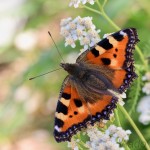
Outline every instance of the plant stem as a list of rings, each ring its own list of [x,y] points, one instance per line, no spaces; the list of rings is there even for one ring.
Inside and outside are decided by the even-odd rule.
[[[141,59],[141,60],[145,66],[146,68],[146,70],[148,70],[148,66],[147,62],[146,62],[143,54],[142,53],[141,49],[137,46],[135,46],[136,50],[138,53]]]
[[[92,12],[96,13],[100,15],[102,15],[102,13],[96,10],[89,7],[85,5],[81,5],[83,6],[80,6],[80,8],[84,8],[91,11]]]
[[[130,123],[136,132],[139,137],[143,143],[147,150],[150,150],[150,148],[147,142],[143,136],[140,131],[137,127],[136,125],[131,118],[125,109],[125,108],[119,105],[118,106],[119,108],[122,112],[127,118]]]
[[[127,142],[124,142],[122,143],[125,149],[126,150],[130,150],[130,149],[126,143]]]
[[[81,138],[80,133],[78,133],[77,136],[78,139],[80,139],[79,144],[83,146],[84,147],[86,147],[86,143],[83,142]]]
[[[103,9],[102,11],[102,16],[114,27],[117,31],[120,30],[119,26],[116,25],[108,16],[104,11]]]
[[[98,6],[100,10],[102,16],[113,26],[116,30],[120,30],[120,29],[108,16],[105,12],[103,8],[103,7],[99,1],[100,0],[96,0]]]
[[[99,1],[100,0],[96,0],[96,2],[100,10],[100,13],[103,9],[103,7]]]
[[[102,7],[104,7],[107,2],[107,0],[104,0]]]
[[[134,86],[136,86],[136,90],[134,91],[134,95],[135,95],[132,99],[132,105],[129,112],[128,113],[130,116],[134,110],[135,112],[136,105],[137,105],[140,94],[141,88],[141,76],[138,69],[137,68],[136,74],[137,72],[138,77],[134,83]],[[129,96],[130,98],[130,95]]]
[[[120,118],[119,120],[118,110],[116,108],[114,112],[115,112],[115,117],[117,122],[117,126],[120,126],[121,128]]]
[[[114,113],[115,111],[115,117],[117,121],[117,126],[120,126],[121,128],[121,125],[118,113],[118,109],[115,109]],[[123,146],[124,146],[126,150],[130,150],[130,149],[125,141],[124,143],[123,141]]]

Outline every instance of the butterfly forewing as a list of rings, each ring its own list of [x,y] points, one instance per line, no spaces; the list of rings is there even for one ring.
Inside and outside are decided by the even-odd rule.
[[[102,65],[109,69],[113,69],[114,71],[114,78],[112,81],[115,87],[118,88],[121,93],[125,91],[129,86],[135,77],[137,77],[137,76],[134,71],[134,65],[133,52],[135,45],[139,40],[136,31],[137,30],[133,28],[129,28],[117,32],[110,35],[98,43],[97,44],[96,46],[80,55],[76,62],[80,62],[84,61],[86,63],[93,64]]]

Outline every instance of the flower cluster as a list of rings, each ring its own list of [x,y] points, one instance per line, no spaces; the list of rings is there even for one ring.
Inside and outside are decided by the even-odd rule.
[[[79,16],[74,19],[74,20],[71,18],[63,19],[60,24],[61,26],[61,35],[65,37],[65,46],[71,45],[70,46],[73,48],[77,47],[76,46],[75,42],[78,40],[79,40],[81,46],[84,46],[84,50],[88,49],[88,48],[93,46],[98,42],[100,41],[100,38],[98,34],[100,31],[101,30],[96,30],[96,28],[94,24],[92,22],[92,17],[86,17],[82,18]]]
[[[139,121],[145,125],[146,125],[150,123],[150,95],[143,97],[140,101],[137,108],[137,111],[141,113],[139,117]]]
[[[120,143],[123,141],[127,141],[129,140],[129,136],[131,133],[131,131],[129,130],[124,130],[120,127],[116,127],[115,125],[110,125],[108,129],[104,132],[100,131],[96,128],[94,127],[88,128],[87,133],[88,137],[89,135],[90,141],[86,142],[86,143],[90,150],[108,150],[106,149],[113,150],[124,150],[124,148],[120,146]]]
[[[70,7],[73,6],[76,8],[79,7],[80,4],[84,4],[88,3],[92,5],[94,4],[95,0],[71,0],[69,4]]]
[[[148,96],[144,96],[140,101],[137,108],[137,111],[140,113],[139,120],[142,124],[146,125],[150,123],[150,72],[147,72],[142,78],[143,81],[145,81],[144,87],[142,89],[143,93],[144,93]]]
[[[142,87],[142,91],[148,95],[150,95],[150,72],[148,72],[144,75],[146,76],[143,76],[142,80],[145,81],[149,81],[147,82],[146,82],[143,88]]]

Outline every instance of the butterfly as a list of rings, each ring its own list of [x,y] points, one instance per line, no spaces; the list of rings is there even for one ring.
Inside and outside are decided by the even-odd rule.
[[[104,119],[109,120],[109,117],[113,110],[116,106],[118,99],[115,93],[121,94],[127,90],[132,82],[137,76],[134,70],[134,64],[133,51],[135,47],[135,44],[139,41],[136,29],[134,28],[127,28],[119,31],[110,35],[103,39],[93,47],[89,49],[84,52],[77,58],[76,63],[72,64],[66,63],[61,63],[60,65],[68,74],[63,83],[61,89],[55,115],[54,136],[57,142],[70,141],[72,136],[82,129],[87,127],[87,123],[93,125],[94,123]]]

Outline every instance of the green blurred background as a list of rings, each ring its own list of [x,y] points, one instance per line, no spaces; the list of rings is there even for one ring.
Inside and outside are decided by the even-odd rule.
[[[67,61],[75,60],[76,55],[81,47],[77,46],[74,50],[69,47],[64,47],[64,40],[60,35],[60,20],[64,18],[80,16],[82,17],[87,16],[92,16],[94,22],[98,29],[101,29],[101,38],[105,32],[106,33],[114,32],[116,30],[110,26],[104,18],[83,9],[75,9],[72,7],[68,7],[69,0],[64,1],[62,0],[19,0],[1,0],[0,3],[0,150],[64,150],[68,149],[66,143],[57,144],[54,139],[53,134],[54,115],[60,88],[62,81],[66,74],[63,70],[58,71],[31,81],[28,80],[29,77],[35,76],[58,68],[61,60],[47,32],[50,31],[58,46],[63,57]],[[141,42],[139,44],[145,55],[150,54],[150,52],[144,51],[143,49],[149,49],[150,41],[150,0],[109,0],[105,9],[107,13],[115,22],[118,25],[122,28],[133,27],[137,28]],[[135,120],[143,132],[150,132],[150,128],[148,127],[144,130],[145,127],[140,124],[137,117]],[[147,138],[150,142],[149,136],[147,134]]]

